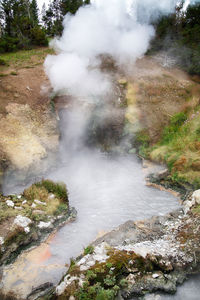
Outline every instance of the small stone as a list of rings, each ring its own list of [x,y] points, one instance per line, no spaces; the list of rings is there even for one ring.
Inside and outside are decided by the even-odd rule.
[[[36,208],[36,204],[34,203],[32,203],[31,207],[34,208]]]
[[[22,199],[20,198],[23,196],[19,195],[17,197],[18,199]]]
[[[27,202],[27,200],[24,200],[22,203],[22,205],[26,204]]]
[[[44,215],[46,213],[44,211],[40,210],[35,210],[34,209],[33,214]]]
[[[200,189],[195,191],[194,191],[192,195],[192,201],[193,199],[196,204],[200,204]]]
[[[28,226],[24,228],[24,230],[27,234],[28,233],[30,232],[30,228]]]
[[[7,206],[12,207],[14,207],[14,202],[10,200],[7,200],[6,202]]]
[[[69,299],[70,300],[75,300],[75,297],[74,296],[70,296]]]
[[[0,237],[0,245],[3,245],[4,243],[4,238],[2,237]]]
[[[67,283],[63,282],[61,284],[56,287],[56,294],[59,296],[64,293],[64,292],[66,288],[66,284]]]
[[[159,277],[159,274],[155,274],[157,273],[153,274],[152,273],[152,277],[155,279]]]
[[[44,202],[40,201],[36,199],[34,201],[36,204],[45,206],[48,205]]]
[[[39,222],[38,226],[40,229],[47,228],[51,225],[51,222],[44,222],[40,221],[40,224]]]
[[[24,208],[16,206],[14,208],[17,210],[22,210]]]
[[[54,199],[55,197],[55,195],[54,194],[50,194],[48,197],[48,199]]]
[[[21,227],[25,228],[26,227],[31,223],[33,222],[28,218],[20,215],[18,215],[15,219],[13,224],[14,224]]]

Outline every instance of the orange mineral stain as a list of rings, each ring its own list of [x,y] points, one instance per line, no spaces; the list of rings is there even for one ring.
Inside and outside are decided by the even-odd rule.
[[[45,249],[44,248],[44,252],[43,250],[38,258],[38,261],[36,262],[41,263],[47,260],[51,257],[51,253],[49,247]]]

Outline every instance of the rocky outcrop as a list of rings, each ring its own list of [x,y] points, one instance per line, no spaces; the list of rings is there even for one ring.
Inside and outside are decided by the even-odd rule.
[[[65,184],[59,183],[55,183],[49,180],[44,180],[34,184],[25,190],[22,195],[0,196],[0,211],[1,209],[0,218],[0,265],[11,263],[21,251],[35,244],[39,244],[47,235],[58,227],[63,225],[68,221],[72,220],[76,217],[76,213],[75,209],[69,207],[68,195]]]
[[[42,171],[44,172],[49,166],[50,160],[47,161],[48,155],[56,153],[58,148],[59,138],[58,126],[55,114],[50,110],[52,109],[47,107],[44,109],[38,108],[34,110],[27,104],[25,105],[13,103],[6,106],[7,115],[0,120],[0,133],[1,137],[0,142],[0,158],[2,155],[1,166],[4,161],[4,165],[0,170],[4,171],[7,170],[8,176],[14,172],[16,178],[22,176],[24,180],[30,174],[36,174]]]
[[[200,263],[200,252],[199,248],[200,240],[200,234],[199,230],[200,222],[200,207],[198,203],[198,190],[192,194],[192,202],[196,201],[187,212],[184,212],[187,205],[186,201],[184,205],[184,210],[180,209],[163,217],[154,217],[148,220],[134,222],[129,221],[98,239],[87,248],[82,255],[72,262],[67,274],[49,297],[51,299],[65,299],[87,297],[84,299],[96,299],[96,297],[101,297],[98,299],[114,299],[117,295],[121,299],[130,299],[134,296],[141,296],[158,290],[170,293],[176,293],[176,286],[184,281],[187,275],[198,271]]]

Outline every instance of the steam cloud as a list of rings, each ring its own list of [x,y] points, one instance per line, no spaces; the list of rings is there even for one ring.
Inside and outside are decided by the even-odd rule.
[[[98,96],[103,95],[111,88],[111,82],[106,74],[101,72],[99,68],[100,62],[99,55],[104,54],[111,55],[120,66],[131,65],[147,51],[149,43],[154,35],[154,29],[149,23],[162,14],[166,14],[173,11],[177,0],[121,0],[94,0],[91,5],[80,8],[75,16],[70,15],[66,15],[64,21],[64,31],[62,37],[54,40],[52,46],[57,50],[57,55],[48,56],[45,62],[45,69],[55,92],[60,92],[80,97]]]

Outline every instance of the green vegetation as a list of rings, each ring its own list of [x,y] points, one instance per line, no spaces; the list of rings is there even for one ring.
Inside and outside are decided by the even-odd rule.
[[[15,51],[19,49],[29,49],[35,45],[40,46],[47,46],[48,43],[44,29],[40,26],[39,21],[37,4],[36,0],[0,0],[0,22],[1,28],[0,49],[0,53],[10,52]]]
[[[42,188],[46,189],[48,193],[52,193],[63,202],[68,202],[68,193],[65,184],[61,182],[59,183],[54,183],[53,181],[49,180],[43,180],[40,182],[35,184],[36,187],[42,189]]]
[[[90,0],[54,0],[49,3],[47,10],[45,4],[43,5],[42,14],[42,20],[43,20],[46,33],[50,36],[54,36],[61,35],[63,30],[63,26],[62,24],[64,17],[67,13],[74,14],[75,14],[80,7],[86,5],[90,4]]]
[[[161,17],[159,21],[154,25],[156,29],[156,36],[152,44],[151,52],[152,51],[164,50],[168,49],[173,56],[175,55],[177,59],[178,64],[188,72],[191,74],[196,74],[200,75],[200,17],[199,19],[200,11],[200,3],[196,2],[195,4],[189,5],[186,12],[181,11],[185,1],[181,1],[179,5],[177,5],[176,12],[168,16]]]
[[[40,231],[38,225],[40,221],[47,222],[55,226],[65,220],[69,215],[68,193],[65,184],[61,183],[55,183],[50,180],[43,180],[40,182],[36,183],[25,189],[22,195],[14,195],[6,196],[0,195],[0,227],[1,235],[4,239],[3,247],[0,250],[0,263],[9,262],[16,258],[17,255],[21,252],[22,248],[27,247],[34,241],[39,241],[38,231]],[[23,217],[28,217],[31,221],[28,227],[28,232],[22,227],[14,223],[14,219],[19,215]],[[43,228],[42,230],[49,232],[52,227]],[[60,216],[59,218],[55,218],[55,216]],[[11,207],[7,205],[12,205]]]
[[[42,10],[42,24],[40,23],[39,16],[39,11],[36,0],[0,0],[0,53],[14,52],[20,49],[24,49],[29,50],[36,46],[47,46],[48,44],[49,37],[57,36],[62,34],[63,28],[62,24],[64,17],[67,13],[74,14],[81,6],[90,4],[90,0],[56,0],[50,1],[47,10],[44,3]]]
[[[91,245],[89,246],[84,249],[84,255],[91,254],[94,252],[94,247]]]
[[[171,117],[170,124],[163,129],[163,133],[161,138],[159,142],[152,146],[148,142],[148,137],[142,132],[138,133],[138,140],[141,144],[139,150],[141,155],[154,161],[166,163],[169,169],[170,173],[170,180],[175,183],[181,183],[183,184],[188,183],[194,186],[194,188],[200,188],[200,106],[197,106],[195,109],[188,112],[187,113],[181,112]]]
[[[1,59],[4,63],[5,64],[0,64],[0,68],[2,65],[2,69],[5,66],[11,65],[15,68],[26,67],[31,67],[35,65],[35,60],[37,61],[37,65],[39,63],[43,63],[44,59],[45,58],[47,54],[52,54],[55,52],[51,49],[47,48],[36,48],[38,49],[26,50],[22,50],[15,52],[5,53],[1,54]]]
[[[104,262],[96,262],[96,264],[85,271],[81,271],[76,261],[72,261],[68,273],[71,276],[77,276],[84,275],[85,279],[82,287],[79,286],[76,280],[69,285],[67,287],[64,293],[56,298],[60,300],[64,299],[68,299],[73,294],[77,300],[88,299],[86,300],[106,299],[110,300],[114,299],[117,295],[120,288],[126,289],[128,285],[128,281],[126,279],[127,275],[132,272],[131,269],[137,270],[143,274],[148,272],[152,272],[152,270],[160,269],[159,263],[156,262],[156,257],[152,263],[149,258],[145,259],[142,257],[137,255],[133,252],[122,251],[110,248],[107,253],[108,259]]]

